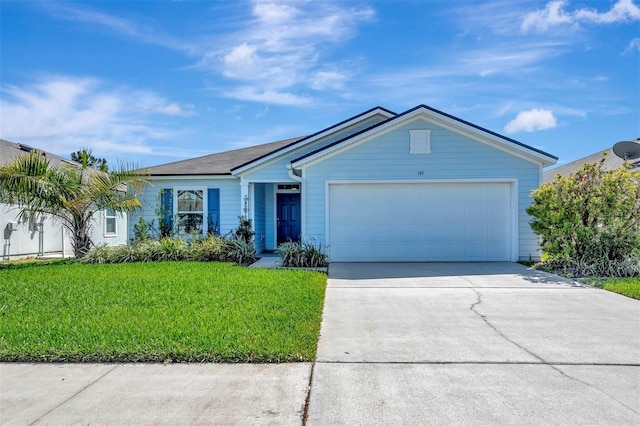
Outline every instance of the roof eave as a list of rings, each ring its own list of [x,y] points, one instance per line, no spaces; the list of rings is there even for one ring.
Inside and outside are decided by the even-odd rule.
[[[346,128],[357,120],[363,119],[378,114],[382,114],[392,118],[397,114],[383,107],[377,106],[340,122],[294,142],[241,165],[235,167],[231,169],[231,174],[236,176],[257,167],[262,163],[271,160],[292,150],[298,148],[314,141],[342,128]]]
[[[428,117],[435,115],[440,117],[442,122],[447,124],[451,127],[463,129],[470,133],[478,133],[486,135],[487,139],[491,140],[502,147],[525,156],[545,167],[556,163],[559,158],[550,154],[494,132],[425,105],[419,105],[362,131],[337,141],[318,150],[306,154],[291,161],[292,167],[299,168],[322,157],[342,148],[344,143],[349,141],[354,142],[361,138],[365,138],[403,121],[409,120],[420,115],[424,115]]]

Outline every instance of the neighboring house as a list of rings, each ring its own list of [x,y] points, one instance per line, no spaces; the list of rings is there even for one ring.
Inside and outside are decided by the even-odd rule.
[[[512,261],[538,257],[538,240],[531,230],[525,210],[531,203],[530,192],[539,186],[543,168],[557,162],[556,157],[427,106],[421,105],[399,114],[377,107],[306,137],[293,139],[156,166],[148,168],[151,184],[144,195],[142,215],[146,221],[157,220],[156,209],[164,209],[180,235],[213,232],[225,235],[238,226],[238,217],[246,209],[253,222],[258,251],[275,250],[280,242],[302,239],[326,246],[332,261]]]
[[[0,204],[0,226],[3,236],[3,255],[2,259],[32,256],[73,256],[70,236],[59,221],[51,217],[44,217],[39,221],[23,222],[18,220],[19,207],[12,205]],[[127,243],[127,217],[123,215],[116,215],[111,211],[102,211],[97,216],[91,230],[91,238],[95,244],[122,245]],[[0,165],[5,165],[21,155],[36,150],[28,146],[0,139]],[[65,164],[79,166],[78,164],[53,154],[38,150],[46,155],[52,165],[61,165]]]
[[[545,171],[543,175],[543,183],[549,183],[553,181],[558,174],[565,176],[568,176],[585,164],[592,163],[597,163],[602,159],[606,152],[608,152],[604,162],[603,167],[607,169],[614,169],[620,167],[624,164],[624,160],[614,154],[612,147],[611,147],[563,165]],[[640,168],[640,160],[635,159],[629,161],[629,164],[636,169]]]

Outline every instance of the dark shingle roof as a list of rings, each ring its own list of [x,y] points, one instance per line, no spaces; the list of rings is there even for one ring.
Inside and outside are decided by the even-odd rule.
[[[298,137],[260,145],[193,158],[160,165],[147,168],[146,171],[152,176],[195,175],[230,175],[232,169],[296,142],[302,138]]]
[[[0,140],[0,165],[4,165],[13,161],[17,157],[32,151],[38,151],[44,153],[47,159],[49,159],[51,165],[67,164],[76,165],[77,163],[51,153],[42,150],[38,148],[25,145],[1,139]]]
[[[597,163],[603,158],[604,153],[608,151],[608,154],[605,159],[604,164],[604,169],[614,169],[623,165],[624,161],[613,153],[612,147],[595,153],[563,165],[544,171],[543,176],[543,183],[548,183],[553,181],[558,174],[566,176],[574,172],[584,164],[591,163]],[[631,160],[630,163],[635,167],[640,167],[640,161],[636,160]]]

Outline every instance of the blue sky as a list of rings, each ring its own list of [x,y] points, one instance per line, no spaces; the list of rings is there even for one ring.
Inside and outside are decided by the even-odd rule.
[[[378,105],[399,113],[422,103],[556,155],[563,163],[611,146],[616,141],[640,138],[640,7],[637,0],[585,1],[570,0],[493,2],[437,1],[309,1],[287,2],[257,1],[126,1],[46,2],[1,0],[0,137],[33,146],[65,156],[84,146],[112,162],[122,158],[148,166],[312,133]]]

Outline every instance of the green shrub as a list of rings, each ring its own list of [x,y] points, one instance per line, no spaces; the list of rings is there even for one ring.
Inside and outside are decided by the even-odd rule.
[[[554,181],[544,185],[532,192],[533,202],[527,209],[527,213],[532,216],[531,226],[534,232],[541,237],[543,257],[548,265],[557,264],[564,269],[580,271],[579,275],[593,270],[598,274],[611,270],[618,276],[628,270],[633,274],[640,255],[640,173],[634,172],[627,166],[609,170],[603,168],[604,157],[599,163],[586,164],[568,177],[558,175]]]
[[[225,240],[222,238],[214,235],[210,235],[206,238],[196,239],[191,243],[191,259],[197,261],[219,261],[223,260],[225,248]]]
[[[244,202],[243,213],[242,215],[238,216],[239,222],[238,228],[231,232],[236,239],[240,239],[248,243],[251,242],[255,234],[253,227],[252,220],[248,218],[248,197],[245,196]]]
[[[326,267],[328,264],[328,255],[325,249],[320,245],[316,246],[313,242],[289,242],[281,243],[278,247],[278,251],[282,259],[282,265],[286,267]]]
[[[253,243],[234,238],[227,239],[213,235],[203,238],[197,238],[189,242],[179,238],[166,237],[159,240],[141,240],[129,246],[119,246],[109,247],[105,245],[100,245],[89,251],[85,257],[76,261],[84,263],[117,263],[140,262],[173,261],[216,261],[231,262],[239,264],[248,264],[254,262],[256,258],[256,250]]]
[[[135,243],[142,241],[145,241],[151,239],[151,235],[154,230],[154,221],[147,222],[141,215],[138,220],[138,223],[134,224],[134,230],[133,228],[134,236],[132,242]]]
[[[621,260],[613,260],[602,258],[588,261],[578,261],[570,259],[562,259],[548,260],[535,264],[533,268],[573,278],[588,277],[615,277],[619,278],[630,277],[640,277],[640,260],[632,258]]]
[[[256,249],[253,242],[248,242],[240,238],[230,238],[224,240],[223,260],[229,262],[245,265],[250,264],[256,261]]]

